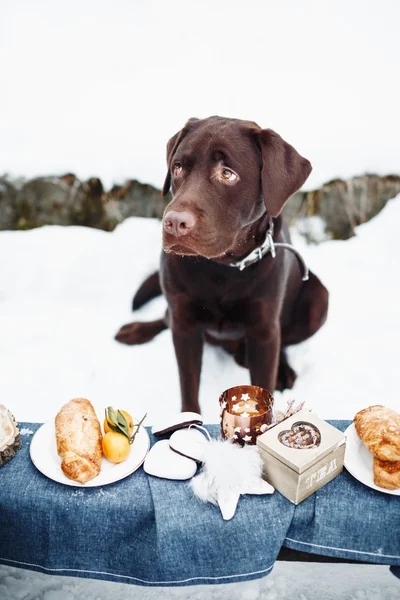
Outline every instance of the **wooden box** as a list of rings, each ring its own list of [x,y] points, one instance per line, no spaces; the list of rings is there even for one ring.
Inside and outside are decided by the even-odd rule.
[[[265,479],[294,504],[298,504],[335,477],[342,471],[345,451],[345,437],[343,433],[308,410],[303,410],[271,428],[263,434],[257,437],[257,445],[264,463]]]

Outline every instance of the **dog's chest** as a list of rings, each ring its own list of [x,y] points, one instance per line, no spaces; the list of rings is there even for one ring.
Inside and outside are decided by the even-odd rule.
[[[172,311],[182,306],[190,321],[196,321],[201,324],[207,329],[218,331],[229,331],[241,329],[252,320],[252,315],[259,309],[260,299],[264,305],[266,296],[265,279],[260,269],[263,265],[252,267],[243,271],[204,260],[200,261],[190,260],[179,262],[172,257],[173,268],[177,263],[180,268],[166,269],[165,276],[165,294]]]
[[[204,324],[208,329],[225,334],[233,330],[241,329],[248,319],[248,315],[251,310],[249,299],[230,294],[221,295],[211,294],[205,294],[196,298],[192,296],[191,304],[196,316],[196,319]]]

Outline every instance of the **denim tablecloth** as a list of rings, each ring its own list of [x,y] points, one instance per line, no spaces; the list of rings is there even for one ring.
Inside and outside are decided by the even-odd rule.
[[[361,484],[345,471],[335,479],[296,507],[280,494],[241,497],[235,517],[230,521],[224,521],[216,507],[199,503],[186,483],[147,477],[142,468],[122,481],[100,488],[77,488],[61,485],[43,476],[30,461],[29,450],[31,435],[23,435],[23,446],[14,459],[0,469],[0,563],[54,574],[96,578],[142,585],[186,585],[206,583],[228,583],[261,577],[270,573],[282,545],[309,552],[400,567],[400,498],[375,491]],[[19,428],[37,431],[39,424],[21,423]],[[344,430],[350,422],[332,421],[333,425]],[[217,426],[208,426],[209,432],[217,438],[219,431]]]

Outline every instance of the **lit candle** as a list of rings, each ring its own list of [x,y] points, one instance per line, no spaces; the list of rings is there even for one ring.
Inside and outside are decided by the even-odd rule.
[[[240,400],[234,404],[233,404],[232,408],[232,412],[240,416],[246,417],[251,416],[255,416],[260,414],[260,407],[256,400],[249,399],[247,400]]]
[[[272,422],[272,414],[273,398],[269,391],[256,386],[247,385],[230,388],[222,393],[219,400],[221,412],[221,428],[222,438],[231,439],[242,446],[246,444],[255,444],[257,435],[262,433],[261,427],[266,427]]]

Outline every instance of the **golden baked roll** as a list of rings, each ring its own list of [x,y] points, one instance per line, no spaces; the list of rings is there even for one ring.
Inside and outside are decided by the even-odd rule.
[[[378,486],[391,490],[395,489],[400,488],[400,461],[383,461],[375,457],[374,458],[373,467],[374,479],[374,483]]]
[[[354,420],[355,428],[360,439],[372,454],[382,461],[400,461],[400,414],[388,408],[381,405],[375,405],[362,410],[355,415]]]
[[[62,470],[67,477],[81,483],[85,483],[99,474],[101,468],[102,450],[102,436],[99,422],[92,405],[87,399],[78,398],[70,401],[61,408],[55,419],[57,451],[62,460],[61,466]]]

